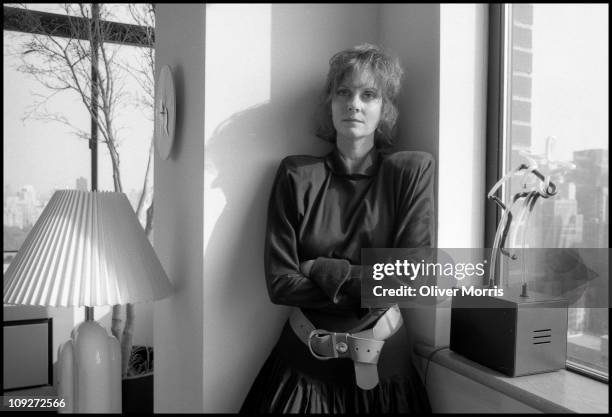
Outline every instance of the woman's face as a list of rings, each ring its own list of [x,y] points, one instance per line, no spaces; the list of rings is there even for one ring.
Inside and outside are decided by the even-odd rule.
[[[341,138],[353,140],[370,137],[372,139],[381,117],[383,104],[381,93],[377,87],[373,76],[365,71],[345,77],[332,94],[331,106],[333,123],[337,133],[337,139]]]

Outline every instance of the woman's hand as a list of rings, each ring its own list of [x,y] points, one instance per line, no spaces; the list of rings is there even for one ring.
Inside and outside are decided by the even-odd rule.
[[[310,272],[315,261],[314,259],[312,260],[308,260],[304,262],[300,263],[300,272],[306,276],[310,276]]]

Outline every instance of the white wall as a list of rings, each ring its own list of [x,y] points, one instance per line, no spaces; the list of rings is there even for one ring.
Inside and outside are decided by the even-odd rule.
[[[485,176],[486,113],[488,7],[481,4],[442,4],[440,8],[440,96],[438,178],[438,248],[484,248],[484,209],[486,201]],[[448,345],[450,336],[450,300],[443,305],[439,305],[435,312],[434,345]]]
[[[154,308],[154,343],[155,355],[154,412],[202,412],[203,360],[203,226],[204,118],[204,52],[205,6],[201,4],[158,4],[156,18],[156,67],[158,71],[164,65],[171,65],[176,91],[177,130],[172,154],[168,160],[161,160],[156,152],[155,159],[154,246],[162,264],[174,287],[174,294],[167,298],[156,302]]]
[[[440,99],[439,138],[438,239],[439,248],[475,248],[484,246],[484,210],[486,198],[485,181],[486,92],[487,78],[487,6],[470,4],[445,4],[440,6]]]

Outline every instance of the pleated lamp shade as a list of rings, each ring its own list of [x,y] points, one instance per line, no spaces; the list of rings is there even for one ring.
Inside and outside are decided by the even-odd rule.
[[[172,292],[172,287],[125,194],[116,192],[93,192],[73,190],[61,190],[55,192],[17,254],[4,274],[4,304],[72,307],[83,306],[90,307],[151,301],[163,298]]]

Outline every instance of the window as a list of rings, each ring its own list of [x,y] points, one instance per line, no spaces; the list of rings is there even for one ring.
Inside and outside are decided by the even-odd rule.
[[[12,4],[4,8],[4,269],[17,251],[53,193],[57,189],[93,189],[122,191],[126,193],[143,226],[151,225],[149,208],[152,204],[153,70],[153,37],[154,17],[152,4],[69,4],[35,5]],[[101,30],[91,39],[87,28],[97,21]],[[92,115],[92,97],[98,97],[97,124]],[[94,58],[98,63],[98,71],[91,70]],[[67,51],[67,57],[60,57],[63,50]],[[76,74],[71,74],[71,68],[77,68]],[[95,41],[99,48],[91,48]]]
[[[538,201],[530,217],[524,242],[526,248],[558,248],[583,249],[607,258],[609,211],[608,164],[608,6],[604,4],[507,4],[493,6],[490,15],[492,20],[491,47],[500,49],[497,53],[490,48],[490,77],[489,86],[494,102],[490,107],[488,134],[488,187],[502,175],[524,163],[532,166],[537,162],[538,169],[555,183],[558,193],[552,198]],[[569,299],[567,367],[607,381],[608,375],[608,277],[607,261],[601,262],[587,261],[586,267],[602,278],[582,288],[580,295]],[[488,207],[487,226],[487,246],[492,248],[492,239],[500,214]],[[508,201],[524,186],[521,177],[516,176],[503,191],[504,201]],[[536,268],[527,268],[536,289],[546,287]],[[510,283],[521,271],[508,267],[505,274]]]
[[[19,57],[15,55],[12,46],[25,44],[32,41],[32,34],[4,30],[4,125],[3,129],[4,167],[4,251],[17,251],[55,189],[78,188],[78,183],[91,184],[90,151],[86,140],[80,140],[73,135],[70,128],[61,123],[54,123],[35,116],[24,118],[32,111],[36,95],[42,93],[40,84],[34,79],[18,69],[20,64]],[[48,101],[45,106],[49,109],[60,108],[75,129],[86,131],[90,128],[90,119],[86,110],[75,95],[67,91],[61,91]],[[44,66],[44,62],[39,58],[33,58],[34,65]]]

